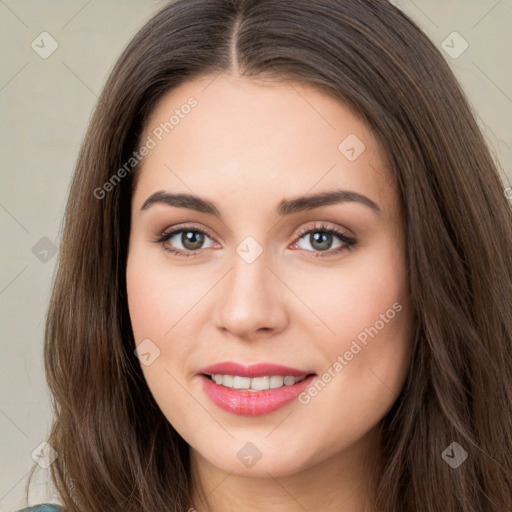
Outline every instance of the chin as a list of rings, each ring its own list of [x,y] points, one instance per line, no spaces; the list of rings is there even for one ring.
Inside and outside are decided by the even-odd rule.
[[[318,458],[319,453],[314,451],[310,445],[308,450],[287,447],[285,450],[281,442],[274,445],[267,439],[264,447],[264,439],[249,441],[247,436],[242,440],[230,440],[229,446],[219,444],[217,450],[212,451],[210,446],[204,451],[196,451],[200,457],[206,459],[208,463],[227,473],[245,477],[280,477],[290,476],[300,472],[320,461],[312,460]]]

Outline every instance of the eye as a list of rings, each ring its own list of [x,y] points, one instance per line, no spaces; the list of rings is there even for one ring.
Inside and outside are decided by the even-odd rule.
[[[352,249],[357,243],[356,239],[348,235],[340,229],[320,224],[313,227],[306,228],[299,231],[296,235],[299,239],[294,245],[309,252],[314,252],[315,257],[320,257],[336,255],[343,251]],[[309,244],[312,250],[306,248]],[[305,242],[302,246],[298,242]],[[338,244],[336,245],[336,239],[338,239]]]
[[[355,239],[339,229],[321,224],[300,230],[295,236],[299,239],[292,246],[314,253],[314,256],[322,257],[335,255],[344,251],[352,248],[358,243]],[[177,256],[190,257],[194,257],[200,254],[200,250],[213,247],[215,243],[209,235],[204,231],[196,227],[185,227],[181,226],[164,232],[153,241],[162,245],[164,250]],[[210,240],[210,245],[204,246],[206,239]],[[307,249],[308,244],[312,249]],[[302,245],[298,242],[306,242]],[[338,239],[338,244],[336,245],[336,239]]]
[[[178,256],[191,257],[189,256],[195,257],[197,252],[201,249],[212,247],[214,243],[205,248],[204,244],[206,239],[210,239],[211,242],[213,242],[209,235],[199,228],[193,227],[180,227],[163,233],[153,242],[161,244],[166,251]]]

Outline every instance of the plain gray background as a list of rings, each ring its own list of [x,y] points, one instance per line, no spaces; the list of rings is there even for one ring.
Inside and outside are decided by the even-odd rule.
[[[34,462],[31,455],[47,437],[52,415],[44,377],[42,352],[45,315],[57,258],[55,252],[59,244],[59,231],[69,185],[82,137],[102,86],[117,57],[132,36],[166,2],[145,0],[41,0],[0,0],[0,78],[1,144],[2,148],[0,206],[1,245],[0,298],[2,336],[0,365],[0,512],[21,509],[26,476]],[[510,120],[512,109],[512,0],[395,0],[396,4],[417,21],[443,53],[465,89],[501,170],[505,191],[512,181],[512,130]],[[49,470],[38,467],[30,498],[30,504],[57,500],[46,485]]]

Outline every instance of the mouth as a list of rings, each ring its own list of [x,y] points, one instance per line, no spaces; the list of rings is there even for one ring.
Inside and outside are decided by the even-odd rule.
[[[202,381],[204,392],[217,406],[226,411],[239,415],[246,415],[253,416],[271,413],[289,404],[312,383],[317,376],[316,373],[278,365],[263,363],[255,365],[242,365],[231,362],[224,362],[201,369],[198,375]]]

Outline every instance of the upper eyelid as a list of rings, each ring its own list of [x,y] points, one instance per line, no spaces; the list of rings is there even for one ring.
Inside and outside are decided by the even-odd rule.
[[[337,232],[349,238],[355,238],[347,232],[345,228],[330,226],[328,221],[316,221],[314,225],[298,229],[294,232],[294,236],[298,239],[302,238],[306,234],[314,230],[323,231],[333,231],[335,236],[341,236]],[[180,232],[188,230],[201,232],[217,243],[216,237],[212,236],[207,229],[194,225],[182,225],[178,224],[178,225],[163,230],[159,236],[159,238],[165,237],[168,239]]]
[[[164,229],[161,233],[160,237],[170,235],[174,235],[179,232],[188,230],[192,231],[196,231],[204,233],[212,239],[216,238],[210,234],[206,229],[198,226],[192,225],[178,225],[168,228]]]

